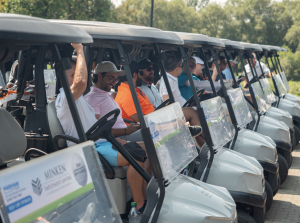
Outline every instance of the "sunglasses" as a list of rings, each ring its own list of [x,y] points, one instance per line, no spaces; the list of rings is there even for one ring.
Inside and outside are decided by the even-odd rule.
[[[145,69],[150,72],[151,71],[153,70],[154,72],[154,67],[149,67]]]
[[[189,65],[190,70],[191,69],[195,69],[196,67],[196,65]]]
[[[104,75],[109,78],[109,83],[116,83],[120,80],[112,77],[112,76]]]

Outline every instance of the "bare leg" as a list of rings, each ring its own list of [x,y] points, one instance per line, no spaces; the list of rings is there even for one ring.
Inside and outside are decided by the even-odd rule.
[[[130,185],[133,197],[134,202],[138,203],[137,204],[137,208],[140,209],[144,204],[143,184],[144,179],[142,177],[128,162],[120,153],[118,153],[117,158],[118,167],[119,166],[127,166],[128,164],[127,175],[127,179]],[[143,167],[143,163],[138,162],[142,167]]]
[[[199,120],[198,116],[197,111],[190,107],[185,107],[187,108],[183,108],[182,110],[184,114],[186,121],[190,122],[190,125],[194,126],[195,125],[201,126],[200,120]],[[195,138],[198,144],[198,145],[202,147],[205,143],[205,141],[203,133],[200,134],[200,135]]]

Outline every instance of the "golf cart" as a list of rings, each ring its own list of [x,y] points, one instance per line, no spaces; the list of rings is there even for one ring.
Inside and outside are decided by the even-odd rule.
[[[121,222],[115,205],[104,177],[103,171],[92,142],[87,142],[30,162],[10,167],[10,164],[24,154],[27,142],[24,132],[9,112],[0,107],[1,132],[0,137],[1,147],[1,169],[0,173],[1,191],[1,222],[5,223],[16,222],[76,222],[80,223],[109,222]],[[53,48],[57,48],[57,44],[68,43],[67,39],[75,43],[90,43],[93,39],[86,33],[78,28],[59,24],[54,24],[42,19],[26,16],[10,14],[0,14],[1,52],[1,62],[8,60],[13,53],[21,50],[28,52],[27,56],[30,57],[30,47],[34,45],[42,47],[52,43]],[[17,103],[22,103],[20,95]],[[19,76],[25,77],[21,70]],[[56,61],[58,66],[61,61]],[[23,92],[19,89],[18,93]],[[51,175],[52,171],[56,174]]]
[[[152,169],[153,177],[149,176],[122,146],[119,145],[111,133],[111,129],[119,113],[115,109],[106,115],[95,124],[95,128],[88,132],[78,131],[80,138],[85,141],[84,137],[88,139],[96,139],[100,136],[106,139],[114,145],[118,150],[141,175],[148,182],[148,201],[143,213],[142,222],[180,222],[184,221],[195,222],[237,222],[235,204],[227,190],[223,188],[203,183],[185,176],[178,175],[181,170],[185,167],[185,163],[197,155],[195,147],[187,147],[186,141],[191,137],[185,127],[181,125],[183,119],[180,115],[175,118],[185,140],[181,140],[182,138],[178,136],[179,154],[186,152],[190,156],[173,156],[166,161],[173,161],[172,170],[168,169],[174,174],[170,175],[166,175],[166,167],[163,160],[169,157],[158,156],[151,137],[150,130],[143,117],[131,77],[131,72],[128,65],[131,58],[143,48],[153,47],[158,50],[158,44],[165,44],[169,47],[173,47],[183,43],[181,39],[175,35],[168,35],[157,29],[148,29],[147,27],[131,28],[124,25],[95,22],[73,21],[51,21],[54,23],[73,23],[73,25],[81,28],[89,33],[94,39],[94,43],[85,46],[88,69],[90,73],[93,61],[100,62],[107,49],[110,53],[111,59],[115,61],[118,65],[122,64],[125,69],[126,73],[137,109],[142,129],[141,130]],[[126,170],[120,167],[111,167],[100,155],[100,159],[105,168],[105,172],[109,186],[117,205],[118,210],[122,217],[126,216]],[[47,105],[47,117],[50,129],[50,135],[57,150],[63,149],[66,145],[65,140],[73,140],[76,144],[79,139],[73,139],[69,136],[65,135],[56,116],[55,104],[52,102]],[[71,109],[77,111],[76,107],[71,108],[70,104],[74,103],[70,91],[66,77],[58,74],[60,71],[56,69],[57,80],[58,90],[60,82],[69,98],[69,105]],[[67,57],[72,56],[72,51],[67,52],[67,46],[62,46],[62,53]],[[29,158],[37,153],[37,150],[30,150],[25,158]],[[81,123],[78,115],[75,122]],[[113,115],[114,118],[107,121],[106,119]],[[184,157],[187,159],[182,163],[180,159]],[[97,131],[97,137],[95,138],[94,131]],[[45,53],[40,58],[45,58]],[[161,124],[157,122],[154,126]],[[44,83],[40,83],[41,87]]]
[[[245,216],[245,212],[249,214],[248,219],[244,222],[250,222],[254,220],[257,222],[264,222],[265,204],[266,197],[265,186],[260,184],[263,179],[263,169],[256,159],[242,154],[235,151],[224,148],[224,145],[229,143],[234,147],[235,140],[233,132],[224,113],[221,97],[215,97],[211,99],[203,100],[201,96],[199,97],[195,89],[201,86],[195,86],[187,63],[188,59],[193,53],[199,55],[206,64],[205,51],[212,53],[213,57],[216,58],[214,50],[220,50],[224,48],[224,44],[217,39],[208,37],[206,35],[186,33],[176,32],[184,41],[184,48],[180,47],[181,57],[183,58],[190,84],[194,95],[187,101],[186,106],[197,106],[197,111],[205,137],[206,143],[201,149],[195,167],[190,164],[190,175],[197,179],[208,183],[226,187],[229,191],[236,202],[238,211],[241,215]],[[232,184],[231,182],[237,182],[241,180],[248,181],[248,174],[251,170],[252,176],[256,175],[256,179],[250,181],[254,184],[249,184],[245,187],[240,183],[236,183]],[[210,90],[217,96],[217,91],[223,93],[225,86],[221,84],[221,89],[218,84],[213,83]],[[271,206],[273,195],[273,190],[269,187],[270,191],[269,196]],[[196,84],[201,84],[206,81],[202,81]],[[212,79],[206,82],[212,83]],[[243,221],[239,217],[239,221]]]
[[[243,55],[240,52],[240,56],[246,79],[249,85],[244,87],[248,87],[249,91],[251,100],[246,97],[245,98],[247,101],[255,111],[252,112],[252,116],[254,120],[248,127],[256,132],[260,133],[269,137],[273,140],[276,144],[277,151],[279,157],[278,160],[280,168],[281,164],[284,159],[290,165],[292,161],[292,157],[291,155],[292,149],[292,145],[290,137],[290,132],[288,126],[284,123],[263,115],[266,111],[264,102],[261,98],[265,97],[258,82],[254,78],[249,81],[248,75],[245,69],[244,63],[243,59],[246,59],[250,65],[252,56],[251,52],[256,51],[262,51],[261,47],[257,45],[246,43],[241,43],[245,49]],[[251,66],[250,67],[251,73],[253,77],[255,77],[254,72]],[[280,153],[284,158],[283,160],[279,155]],[[282,176],[281,172],[283,168],[280,171],[280,175]],[[286,166],[285,162],[283,165]],[[283,182],[283,179],[280,180]]]
[[[277,74],[272,76],[272,78],[275,90],[276,99],[277,99],[275,104],[273,105],[290,113],[292,115],[294,123],[294,124],[299,128],[294,131],[296,132],[300,127],[300,111],[299,98],[290,94],[287,93],[287,88],[288,84],[284,73],[279,74],[278,72]],[[281,50],[281,48],[273,46],[268,46],[270,49],[266,55],[265,53],[266,60],[270,68],[268,59],[269,57],[275,70],[275,72],[279,71],[279,69],[276,62],[277,52]],[[298,137],[296,140],[296,144],[300,143],[299,142],[299,136],[297,133]],[[274,57],[274,62],[273,59],[273,55]]]

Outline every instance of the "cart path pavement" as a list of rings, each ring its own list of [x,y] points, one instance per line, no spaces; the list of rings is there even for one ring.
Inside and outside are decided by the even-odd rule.
[[[265,223],[300,223],[300,143],[295,149],[292,154],[293,158],[293,162],[291,168],[289,169],[288,176],[286,180],[280,187],[278,192],[274,198],[271,209],[267,212],[266,219]]]

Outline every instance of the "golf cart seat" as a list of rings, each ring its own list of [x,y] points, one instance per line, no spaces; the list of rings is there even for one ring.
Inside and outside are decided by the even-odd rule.
[[[73,137],[65,135],[64,131],[57,117],[55,105],[55,101],[51,101],[47,106],[47,113],[48,121],[50,129],[51,136],[54,142],[54,145],[57,147],[56,150],[60,150],[66,148],[67,148],[67,144],[66,140],[69,140],[77,144],[80,143],[79,140]],[[104,166],[104,170],[107,178],[110,179],[116,178],[125,179],[126,177],[126,171],[124,168],[120,167],[111,167],[106,161],[103,157],[103,156],[98,153],[101,161]]]
[[[0,108],[0,121],[1,125],[0,132],[0,165],[1,167],[6,165],[11,162],[23,155],[26,149],[27,145],[27,141],[23,130],[13,117],[9,112],[2,108]]]

